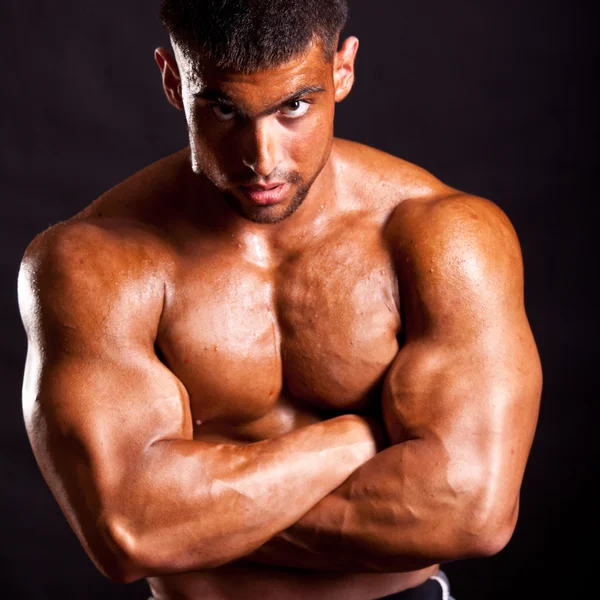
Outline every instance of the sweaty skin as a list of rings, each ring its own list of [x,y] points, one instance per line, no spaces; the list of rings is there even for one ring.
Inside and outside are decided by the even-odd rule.
[[[207,137],[147,168],[112,189],[79,214],[37,236],[25,253],[19,278],[19,301],[29,343],[24,386],[24,415],[32,447],[46,481],[90,558],[106,576],[125,583],[145,577],[158,600],[303,599],[370,600],[420,584],[446,561],[496,554],[509,541],[517,521],[520,488],[537,421],[542,380],[539,358],[524,309],[522,264],[518,240],[506,216],[492,202],[454,190],[413,164],[353,142],[322,138],[323,151],[296,161],[294,183],[315,172],[310,193],[290,215],[283,205],[256,209],[240,194],[225,201],[219,192],[229,184],[216,163],[198,165],[201,144],[214,148],[221,131],[209,125]],[[273,143],[275,120],[254,129],[243,164],[266,175],[290,156]],[[253,123],[264,118],[252,77],[236,88]],[[273,97],[285,97],[282,87],[298,64],[274,76]],[[297,122],[280,135],[301,135],[292,126],[315,138],[317,126]],[[175,89],[164,70],[166,93]]]

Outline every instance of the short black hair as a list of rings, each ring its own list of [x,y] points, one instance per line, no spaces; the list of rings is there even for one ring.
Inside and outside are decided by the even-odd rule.
[[[337,49],[337,41],[348,17],[347,0],[161,0],[160,20],[173,41],[185,51],[198,53],[200,57],[210,60],[218,67],[243,72],[252,72],[284,63],[306,50],[315,38],[321,42],[326,60],[331,61]]]

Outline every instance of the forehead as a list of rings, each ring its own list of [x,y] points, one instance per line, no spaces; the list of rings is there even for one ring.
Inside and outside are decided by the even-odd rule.
[[[183,55],[178,52],[177,59],[183,77],[187,80],[191,93],[200,93],[208,89],[222,92],[233,99],[245,100],[259,97],[266,100],[293,93],[300,88],[317,85],[326,88],[329,80],[332,80],[333,64],[326,60],[320,44],[312,44],[307,50],[285,63],[248,73],[220,68],[206,60],[199,59],[197,55]]]

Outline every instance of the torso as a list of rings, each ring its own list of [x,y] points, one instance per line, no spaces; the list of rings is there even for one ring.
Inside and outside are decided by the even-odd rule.
[[[188,390],[195,439],[249,443],[277,436],[334,415],[349,412],[379,414],[381,380],[398,351],[401,328],[400,307],[394,266],[386,246],[385,224],[402,199],[435,193],[436,180],[417,167],[358,145],[337,141],[334,152],[336,159],[351,164],[352,181],[345,181],[342,187],[353,197],[339,206],[310,237],[310,242],[274,252],[259,239],[216,234],[208,222],[189,235],[186,228],[160,229],[165,216],[146,224],[159,231],[168,265],[165,301],[156,341],[157,353]],[[152,579],[152,591],[161,598],[210,599],[251,598],[324,598],[323,590],[346,590],[343,598],[362,600],[391,593],[420,583],[428,573],[347,575],[296,573],[241,563],[202,573]],[[94,204],[82,217],[101,214],[107,218],[120,209],[118,188]],[[147,209],[138,211],[134,202],[123,216],[144,221]],[[141,172],[147,191],[155,174]],[[181,154],[170,166],[180,165],[186,154]],[[234,575],[236,586],[228,586]]]
[[[292,256],[275,267],[248,262],[237,247],[218,247],[213,251],[181,258],[175,279],[171,283],[157,343],[166,363],[187,388],[197,436],[217,432],[246,443],[285,433],[289,429],[322,418],[320,414],[364,411],[376,408],[378,399],[378,386],[386,369],[398,351],[397,335],[400,325],[394,270],[383,244],[380,224],[349,217],[299,255]]]

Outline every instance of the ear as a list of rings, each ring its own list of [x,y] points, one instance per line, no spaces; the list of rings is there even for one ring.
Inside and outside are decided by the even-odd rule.
[[[181,79],[177,63],[171,52],[165,48],[156,48],[154,56],[162,75],[163,87],[168,100],[173,106],[179,110],[184,110],[182,95],[182,88]]]
[[[355,72],[354,67],[355,63],[355,59],[359,45],[359,41],[356,37],[352,36],[345,40],[342,46],[335,56],[334,61],[334,79],[335,101],[340,102],[348,95],[352,88],[355,78]]]

